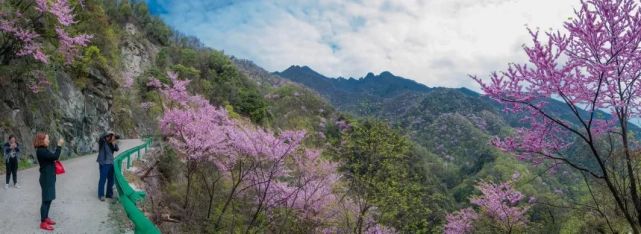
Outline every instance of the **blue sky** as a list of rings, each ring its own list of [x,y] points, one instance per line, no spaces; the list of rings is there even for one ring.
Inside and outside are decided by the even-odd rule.
[[[159,0],[148,0],[152,13],[161,16],[169,25],[186,34],[195,36],[208,46],[238,57],[252,60],[269,71],[281,71],[292,65],[307,65],[325,75],[332,77],[362,77],[368,72],[377,73],[387,71],[432,86],[477,88],[466,74],[486,76],[492,71],[503,69],[508,62],[525,62],[525,57],[520,46],[530,41],[524,25],[543,29],[560,28],[564,20],[571,16],[578,0],[349,0],[320,0],[316,1],[298,0],[185,0],[181,1]]]

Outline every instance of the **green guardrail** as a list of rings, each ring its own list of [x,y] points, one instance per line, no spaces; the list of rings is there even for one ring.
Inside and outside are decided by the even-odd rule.
[[[141,159],[141,149],[146,153],[148,148],[151,144],[152,140],[148,138],[145,143],[127,150],[119,154],[114,160],[116,185],[119,195],[119,200],[123,207],[128,217],[133,223],[135,227],[135,234],[158,234],[161,232],[152,221],[148,219],[140,209],[136,206],[136,202],[144,199],[146,193],[134,190],[124,176],[122,170],[123,161],[126,160],[126,169],[130,168],[132,161],[131,156],[137,153],[137,159]]]

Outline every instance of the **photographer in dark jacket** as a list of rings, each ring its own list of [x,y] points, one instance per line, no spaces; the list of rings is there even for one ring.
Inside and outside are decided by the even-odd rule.
[[[99,163],[99,167],[100,175],[98,185],[98,197],[101,201],[105,201],[105,196],[106,194],[106,198],[113,198],[114,172],[114,167],[113,163],[114,159],[114,152],[118,151],[119,149],[117,141],[121,137],[112,132],[108,132],[108,133],[104,135],[98,140],[98,145],[99,143],[97,162]],[[107,182],[107,190],[105,194],[105,181]]]

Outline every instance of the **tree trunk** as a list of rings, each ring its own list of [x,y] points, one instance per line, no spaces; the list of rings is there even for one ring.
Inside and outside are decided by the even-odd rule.
[[[184,199],[184,203],[183,207],[185,210],[188,206],[189,202],[189,197],[191,190],[191,182],[193,174],[193,164],[191,160],[188,160],[187,165],[187,176],[186,174],[187,180],[187,186],[186,193]]]
[[[370,207],[366,206],[360,212],[355,229],[355,233],[361,234],[362,233],[363,233],[364,218],[369,208]]]
[[[630,180],[630,192],[636,213],[637,219],[637,225],[641,225],[641,202],[639,198],[637,186],[637,181],[632,164],[632,157],[630,153],[628,138],[627,133],[627,123],[622,123],[622,140],[624,148],[626,160],[627,174]]]
[[[222,217],[225,213],[228,208],[230,203],[232,200],[234,195],[242,180],[239,178],[234,184],[231,191],[228,196],[221,212],[217,218],[216,225],[215,223],[215,227],[217,230],[220,226],[220,223],[222,219]]]
[[[216,180],[212,181],[211,188],[209,196],[209,203],[208,208],[207,219],[209,219],[211,214],[211,212],[213,201],[215,189],[216,184],[218,180],[217,178]]]

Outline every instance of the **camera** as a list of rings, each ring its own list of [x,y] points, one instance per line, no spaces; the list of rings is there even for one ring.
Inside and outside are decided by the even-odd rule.
[[[118,140],[122,139],[121,138],[121,136],[119,135],[115,135],[115,139]]]

